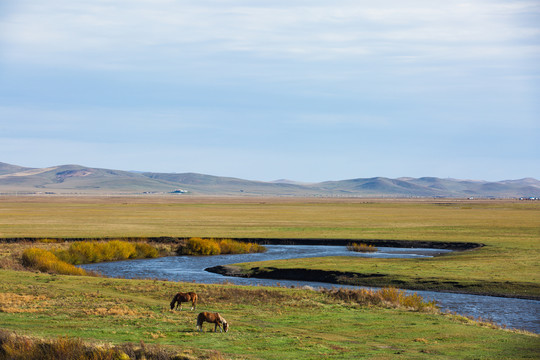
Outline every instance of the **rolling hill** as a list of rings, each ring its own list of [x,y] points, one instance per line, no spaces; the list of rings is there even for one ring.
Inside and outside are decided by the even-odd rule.
[[[278,180],[271,182],[253,181],[230,177],[224,177],[192,173],[169,173],[135,172],[87,167],[78,165],[62,165],[43,168],[29,168],[0,162],[0,193],[5,194],[128,194],[175,193],[201,195],[247,195],[270,196],[332,196],[355,197],[493,197],[499,198],[540,197],[540,181],[531,178],[493,182],[451,179],[444,179],[433,177],[391,179],[383,177],[350,179],[338,181],[328,181],[317,183],[303,183],[286,180]]]

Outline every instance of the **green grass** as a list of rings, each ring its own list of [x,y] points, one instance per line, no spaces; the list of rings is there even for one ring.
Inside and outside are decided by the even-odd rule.
[[[132,280],[54,275],[19,271],[0,270],[0,322],[2,326],[21,334],[47,338],[66,335],[100,343],[114,344],[135,343],[158,344],[202,357],[216,351],[227,358],[248,359],[447,359],[451,358],[468,359],[533,359],[538,355],[539,338],[535,335],[505,331],[480,325],[462,317],[364,306],[339,300],[320,292],[296,289],[193,284],[148,280]],[[203,333],[196,332],[195,320],[198,311],[219,311],[231,325],[229,333],[213,333],[207,324]],[[169,311],[168,304],[176,291],[196,291],[201,299],[197,311]]]
[[[540,286],[535,276],[531,277],[533,269],[524,267],[521,271],[522,276],[516,276],[519,270],[514,274],[498,273],[496,264],[484,264],[473,259],[467,259],[468,253],[426,259],[379,259],[352,257],[333,257],[309,258],[245,263],[230,265],[235,267],[241,272],[253,277],[267,277],[269,272],[275,271],[292,270],[290,279],[302,280],[293,276],[305,270],[321,270],[329,273],[342,272],[346,274],[340,274],[337,283],[354,285],[378,287],[389,286],[417,290],[450,291],[483,295],[517,297],[535,299],[540,299]],[[466,259],[458,258],[463,255]]]

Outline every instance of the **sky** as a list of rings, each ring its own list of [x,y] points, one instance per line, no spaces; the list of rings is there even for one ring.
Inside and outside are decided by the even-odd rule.
[[[1,0],[0,5],[0,161],[33,168],[69,164],[115,169],[160,172],[191,172],[266,181],[281,179],[312,182],[382,176],[391,178],[428,176],[492,181],[530,177],[540,179],[540,0],[473,0],[467,1],[403,0],[286,0]]]

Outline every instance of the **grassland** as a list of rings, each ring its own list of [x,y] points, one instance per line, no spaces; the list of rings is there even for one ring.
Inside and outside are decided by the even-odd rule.
[[[538,336],[512,332],[481,326],[462,317],[365,306],[334,299],[320,292],[303,290],[174,283],[164,281],[116,279],[55,275],[0,269],[0,327],[22,334],[47,337],[69,334],[89,341],[110,343],[139,342],[162,345],[192,357],[222,356],[226,358],[259,359],[324,359],[329,358],[414,359],[534,359],[538,357],[540,344]],[[279,266],[332,269],[362,273],[376,271],[410,281],[453,282],[459,286],[471,281],[509,284],[507,288],[537,294],[540,278],[540,204],[533,202],[487,201],[377,201],[342,199],[315,199],[124,197],[2,197],[0,201],[0,238],[115,238],[168,236],[172,237],[382,239],[476,242],[486,244],[480,249],[424,261],[380,260],[359,261],[346,258],[319,259],[302,263],[281,262]],[[195,311],[170,312],[167,306],[176,291],[198,291],[202,299],[198,311],[219,311],[232,325],[228,334],[195,333]],[[0,262],[12,266],[16,264],[9,251],[18,244],[0,244]]]
[[[406,288],[444,290],[535,298],[540,296],[540,203],[519,201],[411,200],[319,199],[276,198],[150,197],[0,197],[0,238],[55,237],[97,238],[102,237],[154,237],[158,236],[240,238],[306,238],[383,239],[475,242],[485,244],[483,248],[433,259],[411,260],[381,260],[350,258],[285,261],[262,264],[248,264],[246,269],[256,267],[297,268],[384,275],[386,282]],[[378,286],[385,284],[365,282],[369,285]]]
[[[151,280],[131,280],[55,275],[18,271],[0,270],[0,292],[2,299],[0,307],[0,322],[2,326],[23,335],[31,335],[45,338],[68,335],[99,344],[112,344],[133,343],[158,344],[188,358],[205,357],[243,359],[441,359],[455,358],[464,359],[533,359],[537,354],[539,340],[537,336],[500,330],[480,325],[462,317],[362,306],[333,298],[323,293],[309,290],[177,283]],[[213,333],[207,324],[203,333],[196,332],[195,319],[198,311],[219,311],[232,326],[228,333]],[[201,299],[197,311],[170,311],[168,305],[174,293],[183,290],[197,291]]]

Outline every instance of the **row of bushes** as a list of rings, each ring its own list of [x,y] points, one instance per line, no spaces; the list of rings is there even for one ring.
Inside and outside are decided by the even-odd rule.
[[[159,251],[154,247],[145,243],[133,243],[124,241],[114,240],[115,241],[103,242],[92,241],[84,242],[73,242],[67,250],[61,249],[56,249],[51,251],[44,249],[32,247],[25,250],[22,255],[22,262],[23,266],[45,272],[69,275],[88,275],[89,273],[83,269],[73,266],[80,264],[131,259],[152,258],[159,256]]]
[[[73,242],[67,250],[55,250],[54,254],[61,260],[74,265],[89,263],[93,263],[109,261],[116,261],[130,259],[155,258],[159,256],[159,251],[154,247],[146,243],[135,243],[117,240],[107,242],[89,241]]]
[[[361,243],[350,243],[347,245],[347,249],[350,251],[361,252],[375,252],[379,250],[374,246]]]
[[[214,239],[190,238],[180,245],[177,251],[178,255],[208,255],[231,254],[259,253],[267,251],[265,247],[259,244],[237,241],[229,239]]]
[[[438,312],[439,308],[435,301],[424,302],[424,298],[416,293],[409,294],[405,291],[391,287],[376,290],[370,289],[348,289],[344,288],[336,289],[322,289],[323,292],[333,298],[349,302],[353,302],[365,306],[372,305],[399,308],[403,308],[410,310],[428,312]]]

